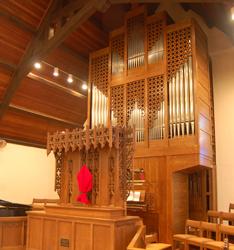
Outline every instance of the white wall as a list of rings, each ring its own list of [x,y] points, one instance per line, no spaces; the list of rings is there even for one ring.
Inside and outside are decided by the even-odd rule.
[[[216,141],[216,151],[217,169],[218,201],[218,209],[223,211],[227,211],[230,202],[234,203],[234,46],[233,48],[219,53],[212,56],[213,69],[214,89],[214,97],[215,119]]]
[[[54,157],[52,153],[47,157],[46,150],[37,148],[17,145],[8,143],[4,148],[0,149],[0,199],[21,203],[30,204],[33,198],[58,198],[57,194],[54,191],[55,161]]]

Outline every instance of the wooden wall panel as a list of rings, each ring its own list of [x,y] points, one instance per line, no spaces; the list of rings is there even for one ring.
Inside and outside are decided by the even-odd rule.
[[[184,233],[185,227],[185,222],[188,217],[189,213],[189,207],[188,196],[189,198],[188,191],[188,175],[183,173],[174,173],[173,176],[173,222],[173,233]]]
[[[27,248],[29,247],[30,249],[41,250],[42,246],[42,236],[43,220],[40,218],[31,218],[28,222],[27,247]],[[29,228],[33,228],[35,230],[29,230]]]
[[[30,211],[28,217],[29,225],[27,243],[27,250],[44,250],[48,249],[73,250],[126,250],[128,244],[135,234],[139,225],[141,225],[141,220],[137,217],[123,217],[122,215],[113,219],[94,217],[90,217],[84,214],[84,216],[74,215],[69,215],[65,213],[54,213],[50,212],[43,213],[36,211]],[[68,207],[72,210],[72,206]],[[116,249],[115,246],[119,246]],[[20,248],[15,250],[21,250]],[[42,228],[44,232],[42,233]],[[56,208],[54,208],[55,212]]]
[[[0,250],[7,250],[5,249],[14,250],[21,250],[25,249],[26,241],[26,231],[27,217],[23,216],[21,217],[0,217]]]
[[[199,135],[199,139],[200,153],[203,155],[212,159],[213,155],[212,146],[212,131],[211,108],[211,96],[210,92],[211,90],[209,76],[209,63],[208,54],[207,43],[205,35],[201,29],[195,24],[195,44],[196,66],[195,70],[196,74],[196,79],[198,86],[197,96],[198,121]]]
[[[59,244],[58,249],[61,250],[72,249],[73,244],[72,239],[72,223],[68,221],[59,221],[58,224],[58,234],[57,239]],[[66,247],[61,244],[62,242],[62,240],[68,240],[69,242],[69,247]]]
[[[82,223],[76,223],[75,225],[74,242],[75,246],[74,244],[75,249],[80,250],[92,249],[92,243],[90,240],[92,236],[92,229],[90,224]]]
[[[210,119],[201,114],[199,116],[199,125],[200,129],[207,133],[210,133],[211,129],[210,124]]]
[[[12,223],[4,223],[2,226],[2,247],[16,246],[20,246],[22,243],[22,232],[21,234],[22,228],[22,223],[20,222],[16,222]]]
[[[199,132],[200,134],[199,138],[200,146],[200,153],[203,155],[212,157],[212,148],[211,146],[212,140],[210,132],[208,133],[204,131],[201,128]]]
[[[42,249],[45,250],[56,250],[57,248],[57,233],[56,220],[45,220],[43,224],[43,238]]]
[[[102,240],[104,239],[103,236],[104,236],[109,239],[113,238],[113,234],[112,236],[110,229],[110,225],[93,225],[93,241],[95,244],[93,245],[93,249],[95,250],[99,250],[108,249],[113,250],[113,246],[109,243],[113,242],[113,239],[111,240]]]

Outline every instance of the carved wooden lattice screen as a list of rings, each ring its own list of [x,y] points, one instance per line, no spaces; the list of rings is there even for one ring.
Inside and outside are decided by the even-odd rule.
[[[148,104],[148,118],[149,134],[149,138],[150,140],[159,139],[163,139],[165,135],[164,111],[164,77],[163,75],[159,75],[157,76],[151,77],[147,79]]]
[[[124,125],[124,104],[124,99],[125,101],[124,94],[124,85],[117,85],[119,86],[115,86],[111,87],[111,113],[112,125]]]
[[[91,111],[92,117],[91,119],[92,123],[92,127],[96,126],[100,124],[107,125],[107,119],[108,111],[107,107],[108,89],[108,64],[109,56],[108,52],[106,52],[101,55],[91,58],[91,65],[90,80],[92,88],[92,100]]]
[[[127,123],[128,125],[135,126],[136,136],[136,140],[137,142],[144,141],[144,128],[145,98],[145,80],[139,80],[137,81],[131,82],[127,84],[127,94],[126,98],[127,108],[126,106]]]
[[[124,34],[122,34],[112,38],[111,43],[111,63],[112,63],[111,67],[111,71],[112,75],[115,75],[123,73],[124,69]]]
[[[163,27],[164,21],[162,20],[157,20],[159,21],[152,22],[147,24],[147,46],[148,60],[148,64],[151,64],[156,63],[161,60],[163,59]]]
[[[144,14],[140,14],[140,15],[135,16],[127,20],[127,37],[128,57],[128,69],[131,69],[139,67],[144,65],[144,20],[145,22]]]
[[[166,44],[167,48],[167,74],[169,110],[169,133],[170,137],[182,136],[192,134],[194,134],[194,93],[192,65],[192,31],[191,27],[187,27],[167,32],[167,39]]]

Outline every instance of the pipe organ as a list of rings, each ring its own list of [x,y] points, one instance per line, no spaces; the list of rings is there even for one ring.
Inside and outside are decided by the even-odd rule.
[[[174,31],[167,30],[167,19],[165,14],[154,15],[147,18],[144,9],[140,8],[135,12],[131,12],[126,16],[125,27],[112,32],[110,35],[110,47],[91,54],[90,59],[90,76],[91,96],[90,123],[92,127],[100,125],[106,125],[111,123],[114,125],[128,125],[135,126],[136,142],[145,142],[170,138],[187,136],[195,134],[194,83],[193,61],[192,22],[188,23],[185,27],[179,27]]]
[[[152,209],[159,214],[159,237],[161,241],[169,241],[172,232],[178,232],[177,228],[183,228],[185,215],[182,219],[180,211],[175,208],[178,200],[173,200],[180,191],[180,185],[177,192],[172,191],[182,181],[185,188],[187,180],[181,172],[176,178],[175,174],[179,171],[193,171],[197,168],[203,167],[211,169],[215,168],[212,147],[212,140],[213,136],[211,112],[212,108],[209,74],[209,61],[206,37],[201,29],[195,21],[190,19],[173,24],[166,13],[162,12],[148,16],[145,6],[141,5],[127,12],[125,16],[124,26],[110,32],[109,41],[109,47],[90,54],[90,74],[88,123],[93,128],[100,125],[111,126],[135,126],[135,145],[134,167],[144,170],[147,179],[149,180]],[[184,197],[180,196],[181,202],[186,200],[188,193]],[[215,197],[210,191],[206,196]],[[187,207],[184,212],[188,211],[190,207]],[[188,201],[185,206],[189,206]]]

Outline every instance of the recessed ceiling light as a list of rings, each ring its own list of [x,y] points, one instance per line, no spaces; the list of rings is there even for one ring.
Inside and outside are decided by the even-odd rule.
[[[36,63],[35,61],[34,66],[36,69],[40,69],[41,67],[41,63],[37,62]]]

